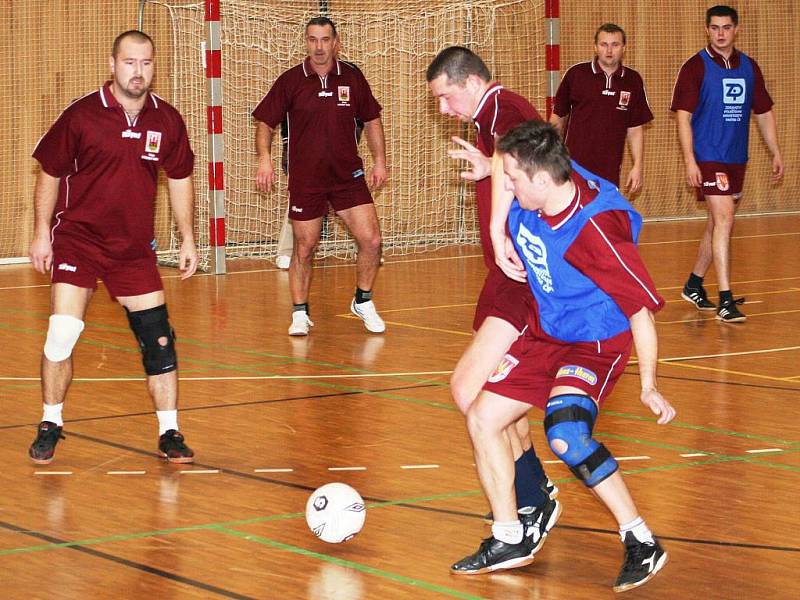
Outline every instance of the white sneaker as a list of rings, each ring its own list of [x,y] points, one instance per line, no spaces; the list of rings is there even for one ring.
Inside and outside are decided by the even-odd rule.
[[[354,298],[351,302],[351,312],[363,320],[367,330],[374,333],[381,333],[385,331],[386,327],[384,321],[378,314],[375,305],[371,300],[357,305]]]
[[[293,311],[292,316],[292,323],[288,330],[289,335],[294,336],[307,336],[309,333],[309,329],[314,325],[305,311]]]

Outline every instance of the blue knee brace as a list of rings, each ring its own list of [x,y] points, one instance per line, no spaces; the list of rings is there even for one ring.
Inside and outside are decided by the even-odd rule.
[[[618,470],[618,464],[604,445],[592,439],[592,429],[597,416],[597,408],[594,402],[588,395],[564,394],[552,398],[548,401],[545,411],[544,427],[548,441],[553,451],[587,487],[594,487]],[[562,440],[567,446],[566,452],[559,453],[554,446],[554,440]]]

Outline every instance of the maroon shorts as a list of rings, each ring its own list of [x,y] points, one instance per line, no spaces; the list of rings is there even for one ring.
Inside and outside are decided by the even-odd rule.
[[[97,279],[101,279],[112,297],[136,296],[162,290],[163,286],[157,267],[155,251],[150,256],[134,259],[114,259],[103,254],[97,246],[79,240],[61,238],[57,238],[53,245],[53,263],[51,271],[51,283],[65,283],[93,290],[97,288]]]
[[[701,190],[699,195],[705,196],[712,195],[728,195],[733,196],[737,199],[741,194],[745,177],[746,167],[746,163],[742,164],[729,164],[717,162],[699,162],[698,166],[701,172],[702,178],[702,183]]]
[[[511,324],[520,332],[524,330],[529,319],[531,309],[531,304],[535,302],[527,283],[521,283],[510,279],[498,269],[491,269],[486,277],[477,302],[473,323],[473,330],[477,331],[485,319],[490,316],[497,317]]]
[[[511,348],[482,389],[487,391],[544,409],[553,387],[561,385],[575,387],[592,397],[600,406],[610,393],[624,370],[629,358],[632,344],[632,337],[629,331],[600,342],[565,343],[535,335],[526,331]]]
[[[328,203],[337,212],[365,204],[369,204],[373,201],[364,177],[359,177],[351,182],[326,189],[313,191],[303,190],[296,192],[289,191],[289,218],[298,221],[307,221],[322,217],[328,212]]]

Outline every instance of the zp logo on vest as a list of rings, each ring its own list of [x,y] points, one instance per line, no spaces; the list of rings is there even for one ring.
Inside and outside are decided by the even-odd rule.
[[[744,104],[745,102],[746,83],[744,78],[723,78],[722,82],[723,88],[723,100],[724,104]]]

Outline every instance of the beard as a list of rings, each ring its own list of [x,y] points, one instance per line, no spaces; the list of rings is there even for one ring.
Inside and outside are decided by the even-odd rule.
[[[149,86],[143,78],[132,78],[127,83],[127,85],[123,85],[121,81],[117,81],[117,89],[126,96],[132,99],[138,99],[145,95],[149,90]],[[134,82],[140,86],[138,87],[134,87]]]

